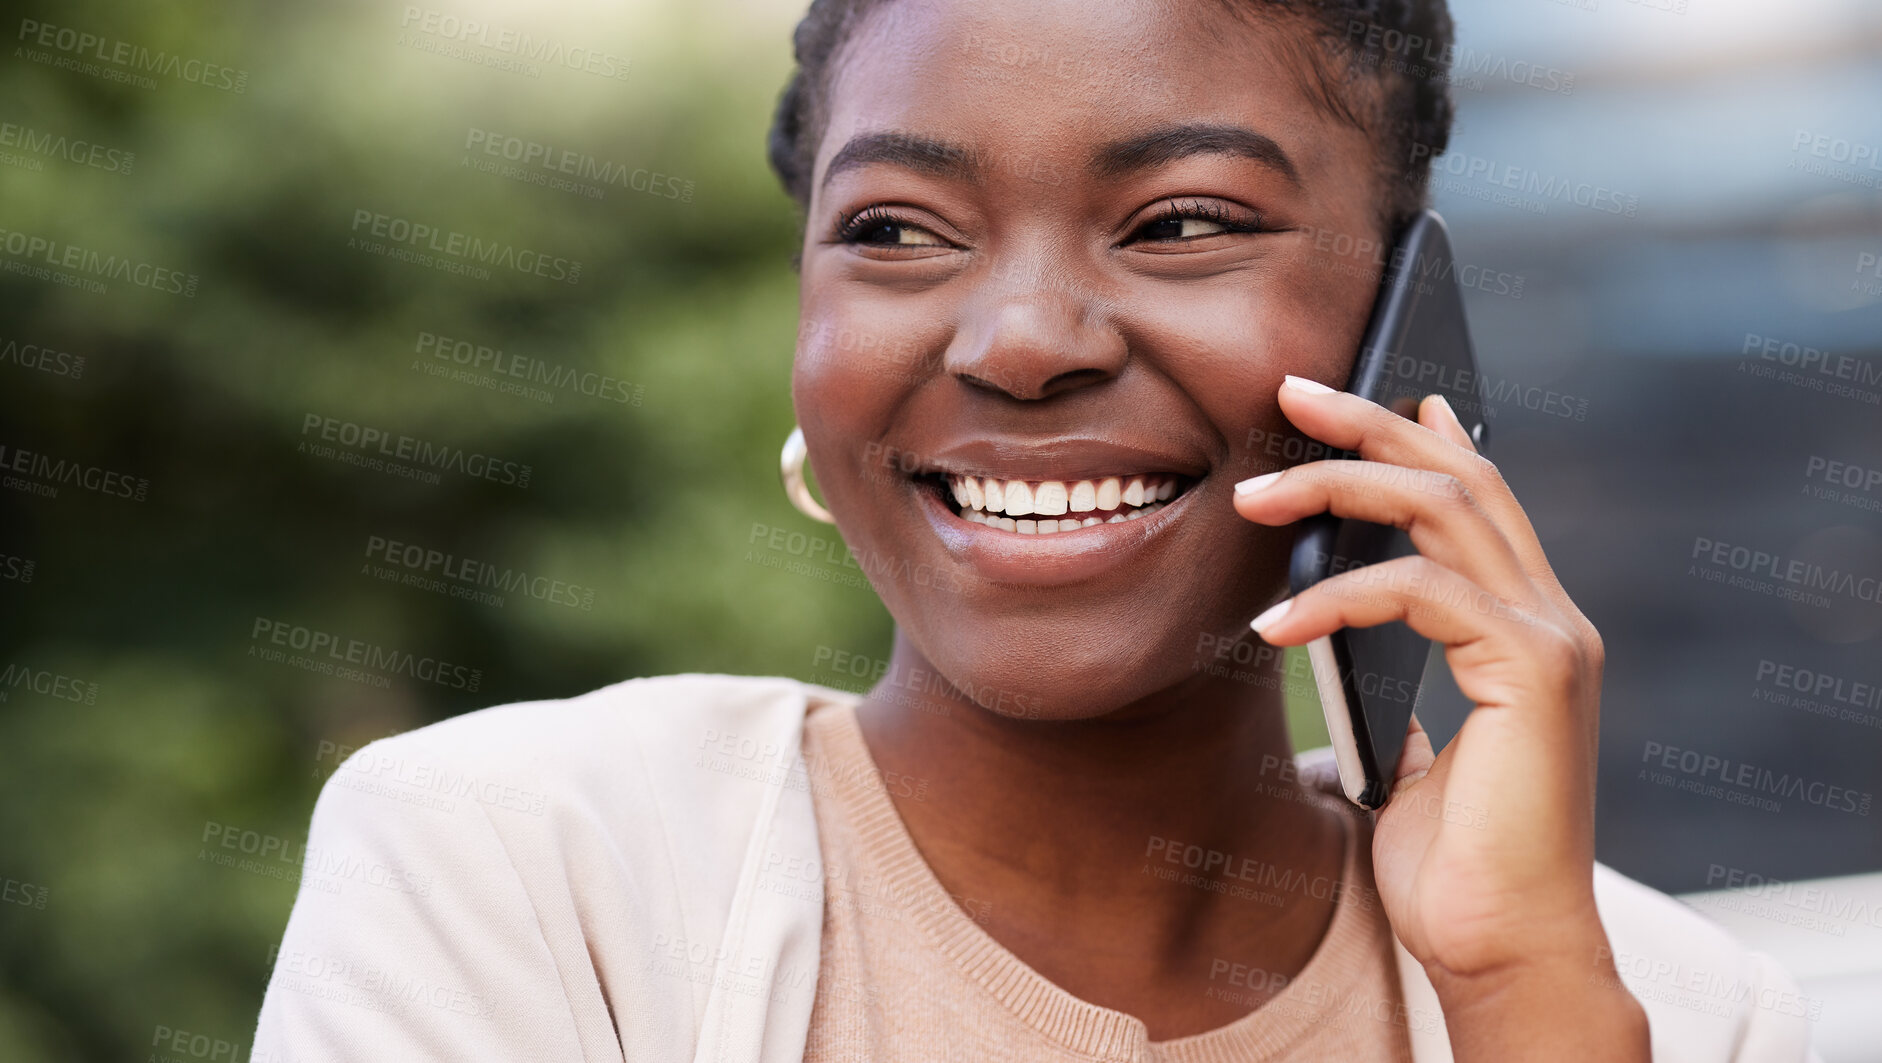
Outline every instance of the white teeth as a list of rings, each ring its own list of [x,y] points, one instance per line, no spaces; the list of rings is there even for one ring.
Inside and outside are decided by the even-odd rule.
[[[1030,485],[1022,481],[1011,481],[1006,484],[1004,495],[1005,507],[1003,511],[1012,516],[1025,516],[1035,512],[1034,494]]]
[[[1045,515],[1057,515],[1067,512],[1068,502],[1067,488],[1062,481],[1045,481],[1040,484],[1034,496],[1033,504],[1036,512]]]
[[[1099,524],[1138,519],[1155,512],[1178,492],[1175,479],[1140,475],[1068,482],[1052,480],[1036,483],[967,476],[948,476],[948,489],[964,520],[1023,534],[1053,534]],[[1092,514],[1088,517],[1056,517],[1067,514]],[[1111,513],[1108,517],[1095,516],[1094,511]]]

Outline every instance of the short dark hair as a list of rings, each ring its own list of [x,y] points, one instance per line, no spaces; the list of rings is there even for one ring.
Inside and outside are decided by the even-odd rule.
[[[1311,96],[1322,109],[1378,142],[1377,158],[1383,194],[1379,218],[1388,236],[1427,203],[1430,161],[1447,146],[1455,107],[1448,90],[1454,28],[1445,0],[1217,0],[1222,6],[1243,17],[1298,19],[1309,27],[1320,47],[1301,49],[1296,56],[1312,74]],[[767,156],[785,189],[801,207],[808,208],[816,149],[827,122],[831,60],[865,16],[889,0],[814,0],[793,34],[797,66],[783,90],[768,137]]]

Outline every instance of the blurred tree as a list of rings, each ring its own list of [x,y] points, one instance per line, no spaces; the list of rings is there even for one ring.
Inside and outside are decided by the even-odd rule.
[[[763,166],[763,132],[788,60],[785,14],[739,38],[682,5],[561,16],[492,7],[449,12],[370,4],[209,7],[75,3],[8,10],[9,50],[0,73],[0,347],[0,445],[145,482],[142,501],[63,482],[54,494],[0,490],[0,555],[31,564],[30,579],[0,581],[0,624],[9,676],[67,677],[92,693],[78,701],[15,683],[0,691],[0,873],[29,903],[0,905],[0,1059],[122,1059],[165,1053],[158,1031],[182,1029],[245,1045],[296,882],[292,859],[219,867],[215,855],[300,845],[313,796],[342,748],[486,704],[575,693],[634,675],[691,670],[812,675],[817,644],[880,655],[888,622],[871,594],[741,562],[755,525],[814,531],[777,492],[773,457],[792,421],[786,381],[794,334],[794,214]],[[271,633],[301,627],[478,670],[474,690],[381,671],[356,681],[267,659]],[[355,425],[473,456],[427,483],[339,460]],[[411,222],[497,246],[483,277],[371,252]],[[486,591],[502,603],[458,597],[476,585],[396,563],[394,542],[560,582]],[[169,283],[87,269],[90,250],[195,277],[193,294],[160,290]],[[82,249],[66,283],[37,274],[22,238]],[[538,61],[485,44],[506,28],[549,44]],[[467,262],[442,235],[404,245],[460,268]],[[68,371],[26,365],[25,347],[65,354]],[[555,61],[583,49],[606,54],[584,68]],[[441,18],[481,19],[493,29],[474,36]]]
[[[796,215],[763,165],[764,130],[787,68],[791,4],[754,16],[674,4],[556,16],[488,4],[460,12],[391,5],[142,6],[88,1],[7,9],[10,46],[0,76],[0,446],[112,476],[106,489],[30,476],[0,492],[0,853],[0,1060],[188,1058],[163,1039],[178,1029],[245,1046],[290,903],[312,798],[347,748],[485,704],[574,694],[630,676],[694,670],[786,675],[857,688],[861,679],[825,667],[835,652],[884,657],[890,625],[834,536],[791,512],[776,485],[775,454],[792,422],[787,383],[795,320]],[[477,680],[431,682],[385,667],[350,678],[295,666],[297,641],[317,632],[475,671]],[[405,445],[471,456],[427,481],[363,465]],[[465,573],[523,572],[555,582],[492,590]],[[481,275],[452,241],[475,238],[497,248]],[[534,61],[502,46],[504,30],[530,34],[548,57]],[[767,546],[773,526],[812,536],[800,553]],[[114,273],[109,256],[166,271]]]

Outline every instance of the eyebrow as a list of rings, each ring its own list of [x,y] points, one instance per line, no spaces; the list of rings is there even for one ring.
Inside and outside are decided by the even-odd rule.
[[[1272,138],[1240,126],[1188,124],[1159,128],[1148,133],[1104,145],[1094,154],[1090,167],[1096,177],[1114,179],[1197,155],[1220,154],[1248,158],[1268,167],[1298,187],[1302,181],[1290,157]],[[985,168],[978,154],[958,144],[902,131],[882,131],[853,136],[832,158],[820,183],[825,186],[841,173],[873,164],[891,164],[945,179],[974,180]]]
[[[1187,124],[1167,127],[1105,145],[1093,157],[1090,170],[1099,178],[1114,179],[1197,155],[1222,154],[1247,158],[1265,165],[1298,187],[1302,183],[1298,171],[1284,150],[1271,138],[1246,128],[1225,125]]]
[[[904,132],[886,131],[859,135],[851,139],[832,158],[821,181],[824,186],[842,172],[877,163],[893,164],[936,177],[963,180],[974,179],[982,169],[978,156],[965,147],[939,140]]]

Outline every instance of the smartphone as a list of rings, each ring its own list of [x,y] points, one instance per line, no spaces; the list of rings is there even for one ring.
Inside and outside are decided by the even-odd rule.
[[[1422,397],[1433,392],[1444,396],[1481,452],[1488,442],[1484,389],[1474,361],[1446,226],[1436,211],[1424,210],[1402,230],[1385,265],[1380,289],[1346,389],[1413,420]],[[1385,805],[1433,644],[1400,621],[1369,628],[1343,629],[1309,643],[1307,649],[1345,795],[1355,804],[1372,810]],[[1290,559],[1290,588],[1295,595],[1332,575],[1416,552],[1407,534],[1394,527],[1322,514],[1302,521]],[[1345,451],[1331,456],[1352,459],[1358,455]]]

